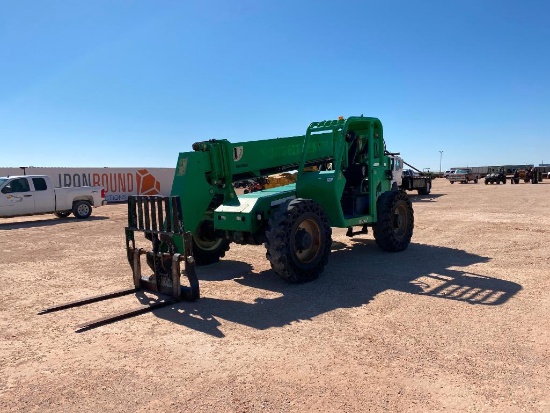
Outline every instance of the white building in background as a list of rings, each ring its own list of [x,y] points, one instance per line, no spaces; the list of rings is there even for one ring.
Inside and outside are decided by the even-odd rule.
[[[48,175],[56,187],[102,186],[106,192],[106,200],[110,202],[125,202],[129,195],[159,195],[166,196],[170,194],[175,168],[69,168],[61,167],[57,168],[43,167],[5,168],[0,167],[0,176],[27,175]]]

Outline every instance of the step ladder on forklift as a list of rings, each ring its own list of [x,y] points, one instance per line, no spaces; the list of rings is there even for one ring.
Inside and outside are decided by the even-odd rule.
[[[139,291],[149,291],[170,296],[168,298],[157,301],[147,306],[142,306],[105,317],[83,323],[76,327],[76,331],[80,332],[158,309],[180,301],[194,301],[200,297],[199,283],[195,271],[195,261],[192,254],[192,236],[189,231],[185,232],[182,216],[181,202],[178,196],[165,197],[161,196],[130,196],[128,200],[128,225],[125,229],[127,255],[129,264],[132,269],[134,287],[127,289],[116,291],[42,309],[38,314],[45,314],[98,302],[135,293]],[[151,251],[136,247],[135,232],[142,232],[152,245]],[[142,275],[141,256],[146,255],[147,264],[153,271],[152,275],[146,276]],[[188,285],[181,285],[181,275],[187,277]],[[184,270],[180,269],[182,260],[184,264]]]

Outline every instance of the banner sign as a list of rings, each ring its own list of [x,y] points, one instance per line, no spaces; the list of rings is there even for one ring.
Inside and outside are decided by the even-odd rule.
[[[170,196],[175,168],[56,168],[27,167],[23,168],[0,168],[0,176],[29,175],[48,175],[56,187],[102,186],[105,190],[107,202],[122,202],[127,201],[129,195],[155,195]]]

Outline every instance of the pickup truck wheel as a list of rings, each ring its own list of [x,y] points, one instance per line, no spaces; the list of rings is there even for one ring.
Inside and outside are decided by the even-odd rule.
[[[451,184],[454,184],[454,181],[450,181]]]
[[[71,213],[71,211],[63,211],[61,212],[55,212],[54,215],[59,218],[67,218]]]
[[[474,183],[477,184],[478,183],[478,179],[477,176],[474,180]]]
[[[381,249],[391,252],[397,252],[405,250],[408,246],[412,237],[414,225],[414,214],[411,202],[406,194],[399,192],[384,192],[378,199],[377,203],[378,221],[373,228],[374,237],[377,244]]]
[[[332,232],[327,215],[323,208],[313,200],[301,199],[295,199],[280,206],[278,210],[271,216],[266,234],[266,257],[270,261],[272,269],[284,280],[295,283],[301,283],[314,280],[321,274],[328,261],[332,240]]]
[[[84,219],[88,218],[91,214],[92,212],[92,208],[91,204],[87,201],[80,200],[82,201],[77,201],[73,206],[73,211],[72,211],[74,215],[77,219]]]
[[[229,251],[229,241],[224,238],[217,235],[214,228],[213,221],[209,219],[204,219],[199,225],[193,236],[193,254],[195,261],[198,266],[204,266],[219,262],[220,258],[225,256],[225,252]]]

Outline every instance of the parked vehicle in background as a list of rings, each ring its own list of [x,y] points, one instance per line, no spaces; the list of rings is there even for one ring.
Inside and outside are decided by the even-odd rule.
[[[443,176],[444,178],[448,178],[449,175],[455,172],[453,171],[455,170],[448,170],[444,172]]]
[[[540,169],[540,168],[535,167],[531,167],[526,173],[524,180],[526,183],[530,182],[533,184],[537,184],[543,180],[543,175]]]
[[[402,181],[400,187],[400,189],[408,191],[417,190],[419,195],[427,195],[431,192],[432,180],[431,176],[424,176],[410,169],[404,169],[402,175]]]
[[[93,207],[98,207],[106,204],[105,197],[105,190],[101,187],[77,187],[55,188],[47,175],[26,175],[24,176],[0,177],[0,217],[9,217],[53,213],[60,218],[67,218],[72,212],[77,219],[87,218],[91,215]]]
[[[410,169],[403,169],[403,165],[412,166],[406,163],[401,157],[396,154],[389,154],[391,160],[392,180],[392,188],[407,191],[417,190],[419,195],[427,195],[430,193],[432,185],[432,176],[418,170]]]
[[[477,185],[479,178],[479,174],[475,173],[469,168],[457,168],[454,172],[447,177],[451,184],[454,184],[455,182],[466,183],[473,181]]]
[[[504,168],[492,167],[493,168],[489,168],[489,173],[486,175],[485,180],[485,184],[506,184],[506,176]]]

